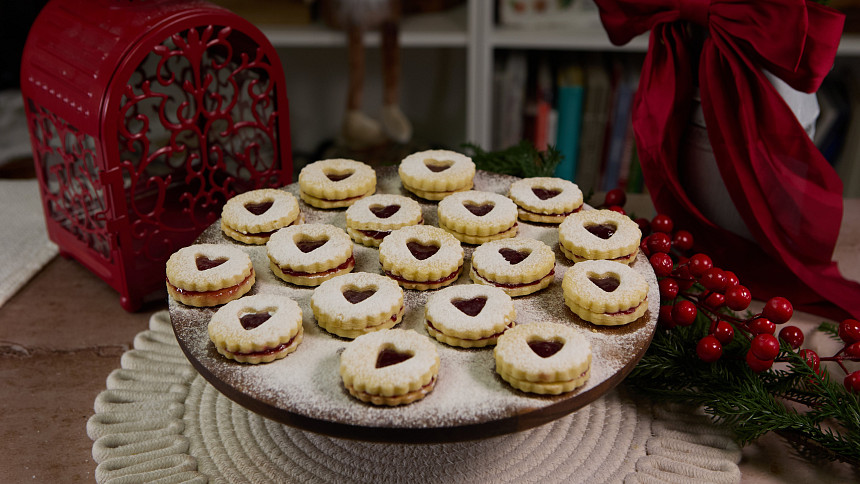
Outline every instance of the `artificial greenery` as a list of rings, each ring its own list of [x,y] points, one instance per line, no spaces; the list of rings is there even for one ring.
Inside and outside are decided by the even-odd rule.
[[[785,438],[802,456],[847,462],[855,466],[860,465],[860,402],[857,395],[847,391],[841,381],[834,381],[824,368],[818,374],[793,350],[783,342],[777,364],[770,369],[757,374],[745,363],[744,356],[751,346],[747,338],[737,335],[731,343],[723,347],[723,357],[710,364],[697,357],[696,344],[708,331],[710,320],[700,313],[693,325],[686,327],[678,326],[670,330],[658,329],[648,350],[626,381],[636,389],[655,398],[702,406],[707,413],[733,430],[739,443],[746,444],[766,433],[773,431]],[[828,334],[835,335],[835,328],[826,327]]]
[[[549,146],[545,151],[538,151],[531,142],[523,140],[518,144],[505,149],[489,152],[474,144],[468,143],[463,145],[478,169],[521,177],[549,177],[554,176],[555,168],[564,156],[553,146]]]

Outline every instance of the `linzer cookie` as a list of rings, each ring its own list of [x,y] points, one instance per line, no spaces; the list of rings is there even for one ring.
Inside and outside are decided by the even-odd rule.
[[[286,296],[256,294],[232,301],[221,308],[213,315],[208,325],[208,335],[219,353],[228,358],[241,362],[255,364],[270,362],[285,357],[296,350],[303,338],[302,311],[296,302]]]
[[[642,317],[648,309],[647,300],[648,284],[644,277],[635,270],[624,264],[612,261],[603,260],[578,262],[566,272],[562,282],[562,287],[566,305],[583,320],[599,325],[611,326],[628,324]]]
[[[298,180],[301,199],[313,207],[325,209],[346,207],[358,200],[375,192],[376,186],[376,175],[374,170],[369,166],[358,161],[346,159],[327,159],[307,164],[300,172]]]
[[[449,345],[468,348],[473,347],[483,347],[496,344],[499,336],[515,324],[516,311],[512,299],[503,291],[495,287],[472,284],[447,287],[431,295],[425,307],[425,327],[429,335],[440,341]]]
[[[304,286],[316,286],[333,277],[351,272],[355,264],[352,241],[345,231],[332,225],[324,224],[304,224],[284,228],[272,235],[266,246],[271,269],[275,275],[287,282]]]
[[[573,328],[559,323],[539,322],[519,325],[505,332],[499,339],[494,351],[497,374],[513,387],[525,392],[556,395],[571,391],[583,385],[589,379],[592,356],[590,343],[578,332]]]
[[[395,281],[383,275],[362,272],[342,275],[326,281],[314,290],[311,299],[311,308],[320,327],[333,334],[346,338],[354,338],[366,333],[392,328],[400,322],[404,313],[403,291]]]
[[[449,285],[455,281],[460,274],[464,258],[464,251],[459,241],[443,229],[426,225],[413,225],[396,230],[382,240],[379,247],[379,258],[384,274],[396,281],[404,288],[421,290],[436,289]]]
[[[440,200],[452,193],[472,189],[475,172],[475,165],[471,158],[456,152],[445,150],[430,150],[411,154],[402,160],[399,166],[399,175],[404,188],[422,198],[429,200]]]
[[[570,181],[559,178],[543,177],[534,177],[519,180],[513,183],[509,190],[509,197],[518,205],[518,215],[521,220],[542,223],[559,224],[569,215],[580,210],[583,205],[583,195],[578,186]]]
[[[440,359],[436,348],[429,338],[410,330],[391,329],[366,334],[358,337],[348,344],[341,354],[339,371],[344,385],[348,392],[359,400],[377,405],[393,406],[412,403],[423,398],[433,390],[437,379],[440,363]]]
[[[399,195],[385,194],[377,194],[359,200],[346,210],[346,218],[347,232],[354,241],[366,246],[378,247],[382,239],[392,231],[403,227],[423,223],[423,217],[420,205],[413,199]]]
[[[202,307],[220,305],[241,297],[251,289],[255,282],[254,268],[249,256],[239,247],[220,244],[198,244],[183,248],[171,255],[166,264],[167,288],[168,293],[173,299],[189,306]]]
[[[292,194],[283,190],[271,189],[257,189],[240,194],[229,199],[222,210],[221,219],[221,228],[226,235],[240,242],[258,245],[265,244],[273,232],[286,226],[302,223],[301,215],[298,202]]]
[[[517,207],[509,198],[496,193],[470,190],[453,194],[444,198],[438,205],[439,226],[449,232],[460,241],[471,244],[481,244],[494,240],[517,236]]]
[[[612,260],[630,265],[634,261],[638,252],[641,236],[641,232],[638,225],[627,216],[611,210],[585,210],[569,215],[559,226],[559,247],[563,254],[573,262],[579,262],[587,260]]]
[[[518,237],[491,241],[476,248],[472,254],[470,276],[473,282],[497,287],[512,297],[527,295],[546,288],[555,278],[555,253],[550,247],[538,240]]]

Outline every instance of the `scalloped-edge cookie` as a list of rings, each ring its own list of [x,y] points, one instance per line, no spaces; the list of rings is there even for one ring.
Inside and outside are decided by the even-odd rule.
[[[322,209],[340,208],[349,206],[358,200],[375,192],[376,186],[376,174],[374,169],[365,163],[348,159],[339,158],[320,160],[309,164],[301,169],[298,179],[301,199],[307,204]]]
[[[304,224],[280,229],[272,235],[266,246],[271,269],[276,276],[287,282],[304,286],[317,286],[334,277],[351,272],[355,265],[352,241],[343,229],[327,224]]]
[[[497,287],[512,297],[528,295],[548,287],[555,278],[555,252],[542,241],[523,237],[492,241],[479,246],[473,252],[471,262],[470,277],[473,282]]]
[[[649,285],[645,278],[635,270],[624,264],[612,261],[602,260],[578,262],[566,272],[562,282],[565,304],[582,319],[597,325],[621,325],[630,323],[642,317],[648,309],[647,296]]]
[[[520,324],[507,331],[500,337],[494,350],[497,374],[513,387],[525,392],[555,395],[571,391],[585,383],[590,375],[592,355],[591,346],[585,337],[572,327],[560,323],[542,322]]]
[[[221,244],[195,244],[181,249],[172,254],[166,264],[166,285],[168,294],[177,301],[190,306],[203,307],[220,305],[241,297],[251,289],[255,282],[255,272],[250,257],[239,247]]]
[[[563,254],[570,260],[576,263],[587,260],[612,260],[630,265],[635,259],[641,239],[641,231],[638,224],[625,215],[611,210],[585,210],[569,215],[559,226],[559,246]]]
[[[221,215],[221,228],[226,235],[236,240],[247,244],[260,245],[265,244],[276,230],[303,222],[298,202],[292,194],[283,190],[267,188],[245,192],[230,198],[224,206]]]
[[[376,194],[359,200],[346,210],[346,231],[354,241],[366,246],[377,247],[383,238],[392,231],[406,226],[423,224],[423,214],[419,203],[408,197],[392,194]]]
[[[446,230],[462,242],[473,244],[480,244],[501,238],[515,237],[517,230],[517,207],[509,198],[499,194],[491,192],[469,190],[456,193],[446,197],[439,202],[437,209],[440,227]]]
[[[451,284],[458,278],[464,261],[464,251],[459,241],[446,231],[437,227],[425,225],[413,225],[396,230],[382,240],[379,247],[379,260],[385,275],[397,281],[403,288],[420,290],[437,289]]]
[[[403,291],[397,283],[388,277],[378,274],[361,272],[342,275],[324,282],[313,291],[310,304],[315,317],[320,327],[333,334],[347,338],[354,338],[365,333],[391,328],[400,322],[404,313]]]
[[[430,296],[425,307],[425,328],[430,336],[445,344],[466,348],[483,347],[496,344],[499,336],[515,325],[516,310],[512,298],[496,287],[471,284],[446,287]]]
[[[422,198],[430,200],[440,200],[452,193],[472,189],[475,172],[475,163],[467,156],[450,150],[429,150],[411,154],[401,161],[398,171],[403,187],[407,190]]]
[[[521,220],[540,223],[559,224],[570,214],[580,211],[583,206],[583,194],[577,185],[570,181],[559,178],[547,177],[533,177],[518,180],[512,183],[508,196],[518,205],[518,215]]]
[[[412,330],[390,329],[365,334],[358,337],[348,344],[341,354],[339,370],[344,386],[350,394],[359,400],[377,405],[394,406],[411,403],[423,398],[433,390],[437,379],[440,364],[440,360],[436,347],[430,339]]]
[[[265,363],[280,359],[295,351],[303,339],[302,312],[298,304],[286,296],[257,294],[229,302],[215,313],[208,324],[208,335],[219,353],[226,357],[240,362],[254,364]]]

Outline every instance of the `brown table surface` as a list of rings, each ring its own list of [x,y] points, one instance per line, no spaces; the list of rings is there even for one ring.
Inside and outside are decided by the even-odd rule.
[[[52,261],[0,309],[0,399],[3,403],[0,431],[0,473],[3,482],[94,482],[95,463],[91,455],[92,443],[86,434],[86,422],[92,416],[94,399],[105,387],[106,376],[119,365],[122,353],[131,347],[134,336],[146,328],[151,313],[167,307],[166,302],[153,304],[136,313],[127,313],[120,307],[117,293],[76,262],[57,257]],[[767,483],[800,482],[856,482],[859,478],[845,465],[814,465],[795,456],[779,437],[768,435],[744,449],[741,467],[744,482]],[[860,200],[852,200],[846,203],[845,217],[836,256],[846,276],[860,281]],[[628,205],[638,215],[650,216],[654,213],[645,197],[633,198]],[[816,325],[822,318],[798,312],[791,321],[805,329]]]

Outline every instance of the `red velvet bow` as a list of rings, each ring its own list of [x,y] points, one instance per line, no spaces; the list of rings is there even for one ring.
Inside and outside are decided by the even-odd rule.
[[[703,246],[718,263],[730,263],[758,298],[776,294],[789,297],[797,306],[826,299],[856,317],[860,317],[860,284],[845,280],[831,260],[842,219],[842,184],[835,171],[818,151],[786,103],[761,71],[766,69],[798,91],[815,92],[832,66],[845,18],[837,11],[803,0],[596,0],[604,26],[612,42],[621,45],[650,29],[650,42],[633,108],[633,124],[645,181],[658,212],[671,214],[678,225],[690,226]],[[758,246],[715,226],[693,204],[678,177],[679,149],[690,120],[692,101],[697,82],[709,138],[721,175],[733,202],[756,241]],[[691,22],[705,28],[704,40],[698,43]]]

